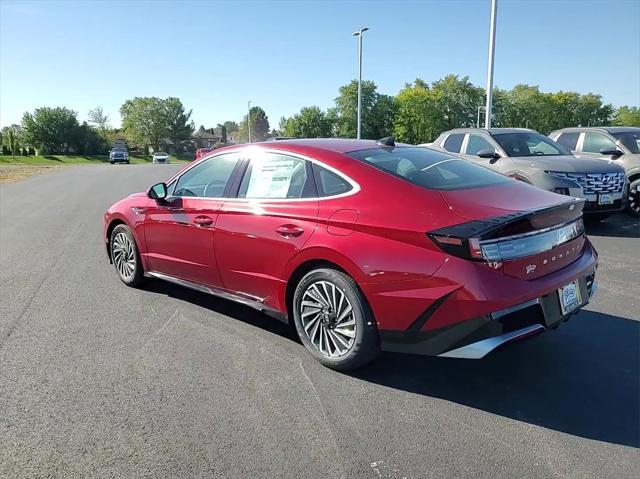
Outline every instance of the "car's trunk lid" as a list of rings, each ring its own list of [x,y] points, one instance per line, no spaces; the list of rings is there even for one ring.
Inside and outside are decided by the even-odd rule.
[[[484,262],[491,267],[508,275],[524,279],[534,279],[558,270],[580,257],[584,244],[584,232],[581,218],[584,201],[552,193],[526,185],[510,183],[499,187],[442,192],[443,199],[454,213],[468,220],[462,223],[429,232],[429,236],[446,251],[464,258]]]

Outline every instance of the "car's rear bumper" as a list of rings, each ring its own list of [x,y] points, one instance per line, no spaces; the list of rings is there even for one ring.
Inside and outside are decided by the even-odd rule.
[[[420,331],[412,333],[393,331],[380,331],[383,350],[416,354],[433,355],[453,358],[480,359],[501,345],[535,335],[550,329],[555,329],[561,322],[566,321],[588,303],[597,288],[593,275],[578,278],[583,302],[577,309],[566,315],[560,314],[559,298],[556,291],[521,304],[456,324],[450,327],[429,331]]]
[[[595,276],[597,255],[588,242],[580,259],[562,269],[545,277],[530,281],[514,279],[508,282],[514,284],[511,288],[497,281],[490,282],[490,276],[483,277],[484,298],[474,298],[467,292],[460,294],[461,289],[456,289],[434,301],[410,326],[400,330],[387,330],[380,328],[382,350],[407,353],[460,358],[481,358],[499,346],[555,328],[575,314],[588,303],[596,289]],[[578,308],[567,314],[562,314],[558,289],[577,279],[582,301]],[[528,292],[523,296],[522,287]],[[419,327],[414,326],[421,320]]]

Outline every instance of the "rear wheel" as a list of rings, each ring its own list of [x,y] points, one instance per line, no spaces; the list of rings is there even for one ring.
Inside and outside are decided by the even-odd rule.
[[[110,243],[111,258],[120,279],[129,286],[135,287],[141,284],[144,279],[144,273],[140,257],[132,232],[126,225],[120,224],[114,228],[111,234]]]
[[[632,215],[636,216],[640,216],[640,178],[635,178],[631,183],[629,188],[627,209]]]
[[[296,329],[302,342],[312,356],[325,366],[338,370],[348,370],[357,368],[373,360],[380,353],[380,341],[374,317],[364,296],[353,279],[344,273],[331,269],[322,268],[311,271],[302,278],[295,291],[293,302],[293,315]]]

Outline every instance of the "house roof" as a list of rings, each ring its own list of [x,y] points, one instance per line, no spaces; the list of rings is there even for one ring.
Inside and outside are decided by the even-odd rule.
[[[221,137],[212,134],[205,131],[199,131],[199,130],[194,132],[191,136],[192,138],[201,139],[218,139]]]

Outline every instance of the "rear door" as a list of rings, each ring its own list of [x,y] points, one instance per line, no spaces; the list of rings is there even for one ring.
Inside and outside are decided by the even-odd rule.
[[[204,285],[220,286],[220,279],[216,265],[213,246],[217,217],[238,164],[239,156],[236,152],[211,158],[187,170],[170,185],[170,196],[163,200],[151,201],[145,212],[146,260],[150,271],[160,273]]]
[[[276,292],[281,284],[286,265],[297,254],[313,233],[317,225],[318,201],[311,163],[303,158],[287,154],[256,149],[250,155],[246,169],[238,181],[236,199],[228,199],[221,208],[216,227],[216,233],[214,242],[219,272],[225,289],[249,296],[258,301],[275,305]]]

